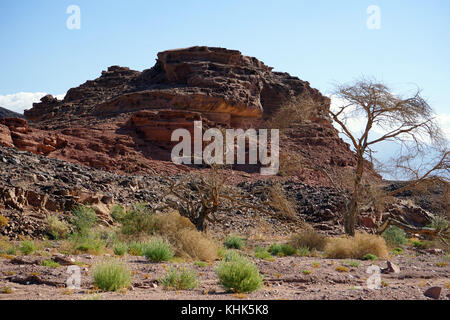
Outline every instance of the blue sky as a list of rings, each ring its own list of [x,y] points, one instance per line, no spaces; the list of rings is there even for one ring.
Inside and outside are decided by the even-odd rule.
[[[310,82],[315,87],[327,94],[334,82],[348,81],[362,74],[372,75],[396,86],[413,83],[419,85],[438,112],[447,112],[450,99],[450,0],[416,1],[412,0],[380,1],[375,0],[317,1],[252,1],[248,0],[208,1],[164,1],[46,0],[36,1],[0,0],[0,31],[1,51],[0,95],[21,92],[47,92],[55,94],[65,93],[68,89],[99,76],[101,71],[114,63],[140,70],[153,66],[157,52],[167,49],[197,45],[220,46],[239,50],[248,55],[255,56],[277,70],[288,72]],[[66,29],[67,8],[72,3],[81,8],[81,30]],[[381,30],[370,30],[365,26],[368,15],[365,11],[370,4],[381,8]]]

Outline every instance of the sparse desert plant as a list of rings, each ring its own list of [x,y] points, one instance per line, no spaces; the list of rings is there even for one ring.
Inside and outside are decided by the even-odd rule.
[[[144,203],[137,203],[132,206],[132,208],[125,213],[121,220],[122,226],[122,233],[128,235],[144,234],[148,234],[156,231],[156,227],[155,218],[153,213],[148,206]]]
[[[411,243],[416,249],[425,249],[426,247],[426,243],[424,241],[416,240],[412,240]]]
[[[449,227],[449,222],[445,218],[440,216],[436,216],[427,227],[434,229],[445,230]]]
[[[195,260],[194,265],[198,267],[203,268],[207,267],[208,265],[206,262],[202,261],[196,261]]]
[[[59,219],[59,217],[55,215],[51,215],[47,217],[45,221],[47,226],[47,232],[52,238],[56,240],[68,238],[67,237],[70,231],[70,229],[68,225],[65,221]]]
[[[311,252],[310,252],[309,248],[305,247],[301,247],[297,249],[297,255],[304,257],[306,257],[311,256]]]
[[[118,243],[114,246],[113,250],[115,255],[121,256],[125,255],[125,254],[128,250],[128,246],[124,243]]]
[[[295,234],[291,236],[291,240],[290,241],[291,245],[298,249],[299,248],[305,247],[310,250],[314,250],[323,251],[327,243],[327,237],[319,233],[311,228]]]
[[[225,246],[229,249],[240,249],[244,247],[245,245],[245,241],[239,236],[229,235],[225,240]]]
[[[342,273],[346,272],[350,272],[349,271],[348,267],[342,266],[337,266],[335,270]]]
[[[396,255],[400,255],[404,253],[404,250],[401,248],[397,247],[393,249],[392,252],[392,253]]]
[[[114,262],[104,262],[95,266],[93,270],[93,281],[96,286],[100,289],[104,291],[115,291],[129,287],[131,283],[131,273],[127,266],[120,263]]]
[[[97,220],[96,214],[93,208],[88,206],[80,205],[79,205],[72,210],[73,217],[72,222],[76,229],[79,233],[87,233],[95,224]]]
[[[183,229],[178,232],[178,234],[173,238],[172,242],[174,243],[177,255],[183,257],[187,257],[192,259],[196,259],[204,261],[212,261],[217,259],[218,255],[218,248],[217,243],[208,237],[203,233],[198,231],[195,229]]]
[[[297,214],[295,209],[293,205],[286,196],[281,184],[277,183],[269,187],[268,192],[268,196],[269,200],[268,202],[269,206],[273,208],[281,218],[294,221],[297,220]]]
[[[217,267],[216,272],[221,283],[227,290],[236,293],[249,293],[259,289],[262,285],[263,278],[260,274],[257,266],[245,257],[238,257],[229,261],[222,261],[220,265]]]
[[[393,246],[398,246],[404,244],[406,241],[406,233],[401,229],[395,226],[391,226],[383,232],[382,235],[388,245],[392,247]]]
[[[23,241],[22,241],[19,247],[19,249],[23,255],[29,255],[35,252],[36,250],[36,246],[34,242],[29,240],[25,240]]]
[[[167,261],[173,257],[174,256],[174,252],[170,243],[160,238],[155,238],[150,241],[145,249],[144,254],[146,258],[154,262],[158,262]]]
[[[256,247],[254,250],[254,257],[256,258],[265,260],[269,261],[273,261],[274,259],[273,257],[267,249],[262,247]]]
[[[295,249],[292,245],[288,244],[273,244],[269,247],[269,251],[272,255],[279,256],[289,256],[294,255],[297,253],[297,249]]]
[[[369,253],[365,255],[364,255],[362,259],[363,260],[370,260],[374,261],[379,259],[378,258],[376,255]]]
[[[4,216],[0,214],[0,228],[7,226],[9,222],[7,218]]]
[[[110,214],[114,221],[121,222],[123,219],[126,213],[126,210],[121,206],[117,204],[115,204],[111,209]]]
[[[302,270],[302,272],[304,275],[308,275],[312,274],[313,271],[312,270],[308,270],[304,269],[306,270]]]
[[[171,268],[165,276],[158,281],[164,286],[165,289],[170,290],[190,290],[195,289],[198,285],[197,276],[195,271],[184,268],[182,268],[179,270],[175,268]]]
[[[234,250],[226,250],[223,254],[222,256],[222,260],[227,262],[237,260],[243,257],[240,253]]]
[[[359,267],[360,265],[361,264],[357,261],[353,260],[347,260],[342,262],[342,264],[345,266],[355,267]]]
[[[313,262],[312,264],[313,268],[317,269],[318,268],[319,268],[321,264],[319,263],[321,262]]]
[[[71,246],[74,253],[86,253],[93,254],[97,255],[102,253],[105,248],[105,243],[96,233],[85,231],[81,233],[76,233],[71,236],[70,239]]]
[[[159,234],[170,241],[174,247],[176,255],[182,257],[199,260],[210,261],[217,259],[218,255],[218,246],[216,242],[208,237],[205,233],[198,231],[189,219],[180,215],[176,210],[168,213],[163,213],[155,215],[155,225]]]
[[[0,290],[1,295],[2,294],[13,294],[14,292],[14,290],[12,288],[5,286]]]
[[[345,258],[362,259],[366,254],[372,254],[382,258],[387,257],[388,250],[384,239],[380,236],[363,233],[358,233],[353,237],[346,236],[332,239],[326,244],[325,251],[328,258],[346,259]]]
[[[57,268],[61,266],[60,264],[52,260],[45,260],[42,262],[42,266],[43,266],[51,268]]]
[[[134,241],[128,244],[128,252],[130,255],[137,256],[144,256],[145,249],[146,249],[148,244],[144,242],[138,242]]]

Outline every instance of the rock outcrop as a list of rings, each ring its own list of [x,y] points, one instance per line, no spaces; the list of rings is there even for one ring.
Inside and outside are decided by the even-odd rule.
[[[159,53],[155,66],[142,72],[123,67],[113,66],[104,71],[100,77],[69,90],[62,102],[48,94],[24,114],[32,125],[20,120],[3,119],[0,125],[0,145],[14,148],[118,173],[146,174],[164,171],[170,173],[183,172],[191,169],[171,164],[170,159],[170,137],[173,130],[179,128],[193,129],[193,120],[201,120],[205,127],[219,126],[227,128],[258,126],[261,121],[269,117],[287,102],[307,97],[318,103],[316,108],[307,112],[310,123],[295,128],[288,133],[280,146],[290,145],[294,151],[301,151],[303,157],[321,164],[323,167],[352,168],[355,162],[354,157],[347,144],[342,141],[328,119],[329,99],[321,95],[319,91],[310,87],[309,83],[285,73],[275,72],[256,58],[243,56],[239,51],[206,47],[194,47],[185,49],[172,50]],[[306,183],[328,184],[325,177],[306,171],[295,174]]]
[[[0,119],[5,118],[23,118],[23,115],[20,114],[16,112],[0,107]]]

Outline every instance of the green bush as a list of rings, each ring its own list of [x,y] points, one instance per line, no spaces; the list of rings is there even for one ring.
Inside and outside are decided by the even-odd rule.
[[[171,245],[166,241],[160,238],[156,238],[149,242],[145,249],[144,254],[146,258],[154,262],[158,262],[167,261],[173,257],[174,256],[174,252]]]
[[[297,253],[297,251],[292,245],[288,244],[273,244],[269,247],[269,251],[272,255],[279,256],[289,256],[293,255]]]
[[[242,255],[238,252],[234,250],[226,250],[223,254],[222,258],[223,260],[229,262],[227,261],[232,261],[238,259],[242,257]]]
[[[127,235],[144,234],[148,234],[156,231],[156,223],[154,215],[146,204],[142,203],[134,204],[130,210],[126,212],[121,220],[122,226],[122,233]]]
[[[346,260],[341,263],[345,266],[355,267],[359,267],[360,265],[360,263],[358,261],[354,260]]]
[[[274,259],[273,258],[269,251],[265,248],[260,247],[256,247],[254,250],[254,255],[256,258],[270,261]]]
[[[297,253],[299,256],[306,257],[310,256],[311,254],[310,250],[306,247],[300,247],[297,251]]]
[[[69,233],[70,230],[68,224],[64,221],[60,220],[58,216],[54,215],[51,215],[46,218],[47,229],[47,233],[54,239],[57,240],[61,239],[65,239]]]
[[[444,218],[440,216],[436,216],[432,221],[427,227],[434,229],[445,230],[448,228],[449,224],[449,222]]]
[[[163,285],[165,289],[170,290],[192,290],[198,286],[197,276],[195,271],[186,269],[187,268],[182,268],[180,271],[175,268],[171,268],[164,278],[160,279],[159,282]]]
[[[98,254],[102,253],[105,247],[105,242],[97,236],[99,235],[89,232],[85,232],[81,233],[76,233],[71,236],[70,241],[72,242],[72,246],[76,253],[77,252],[94,254]]]
[[[143,242],[131,242],[128,246],[128,252],[130,255],[137,256],[144,256],[145,249],[147,248],[148,244]]]
[[[230,261],[223,260],[216,270],[220,283],[228,290],[237,293],[249,293],[258,289],[262,286],[263,278],[260,274],[256,265],[246,258],[242,257],[238,257]]]
[[[61,266],[60,264],[52,260],[46,260],[42,262],[42,265],[46,267],[53,268],[57,268]]]
[[[111,208],[111,212],[110,214],[114,221],[121,222],[125,216],[126,212],[124,208],[121,206],[116,204]]]
[[[100,289],[104,291],[116,291],[125,288],[129,287],[131,284],[131,273],[129,269],[125,265],[115,262],[104,262],[94,267],[93,272],[93,281],[96,286]]]
[[[74,208],[72,211],[74,217],[73,218],[72,223],[75,227],[78,232],[81,233],[86,233],[96,224],[97,218],[94,209],[88,206],[79,205],[79,206]]]
[[[364,255],[362,259],[363,260],[370,260],[375,261],[373,260],[378,260],[378,257],[376,255],[372,254],[369,253],[369,254]]]
[[[418,249],[425,249],[427,245],[426,244],[425,242],[418,240],[413,240],[412,243],[413,246]]]
[[[195,260],[194,265],[198,267],[203,268],[207,267],[208,265],[206,262],[202,261],[196,261]]]
[[[395,248],[392,250],[393,254],[398,255],[399,255],[403,254],[404,250],[401,248],[397,248],[399,247]]]
[[[391,226],[383,232],[382,236],[385,240],[388,245],[392,247],[393,246],[398,246],[404,244],[406,241],[406,233],[401,229],[395,226]]]
[[[245,246],[245,242],[241,237],[237,236],[228,236],[225,241],[225,246],[229,249],[240,249],[244,247]]]
[[[124,256],[128,249],[128,246],[124,243],[119,243],[115,245],[113,249],[114,253],[115,254],[119,256]]]
[[[24,241],[23,240],[19,247],[19,249],[23,255],[28,255],[33,253],[36,251],[36,247],[34,243],[34,242],[27,240]]]

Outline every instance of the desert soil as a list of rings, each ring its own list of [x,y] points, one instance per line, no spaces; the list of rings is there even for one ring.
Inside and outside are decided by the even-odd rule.
[[[424,292],[431,287],[438,286],[442,288],[440,299],[450,300],[450,269],[443,255],[408,249],[403,254],[389,257],[389,261],[400,267],[400,273],[381,273],[382,288],[376,290],[367,288],[366,280],[372,275],[366,272],[369,266],[376,265],[382,269],[386,268],[387,260],[369,261],[359,261],[359,267],[348,266],[348,272],[338,272],[336,268],[348,263],[348,259],[327,259],[319,257],[277,257],[272,261],[253,259],[264,276],[264,286],[259,290],[250,294],[229,294],[220,284],[214,270],[220,261],[212,263],[205,267],[200,267],[192,262],[181,262],[151,263],[143,257],[128,256],[118,257],[111,255],[96,256],[86,255],[66,256],[58,255],[81,267],[81,289],[68,290],[65,285],[68,277],[67,266],[51,268],[40,265],[40,261],[50,258],[56,254],[50,250],[46,251],[47,257],[37,256],[24,256],[11,260],[11,257],[0,258],[0,292],[9,287],[13,292],[0,294],[0,299],[41,300],[158,300],[178,299],[189,300],[255,299],[326,300],[403,300],[432,299],[425,296]],[[100,292],[95,288],[91,278],[92,266],[105,259],[114,259],[121,260],[129,266],[133,275],[133,285],[130,289],[119,292]],[[169,267],[187,266],[197,272],[200,285],[192,291],[168,291],[158,284],[158,279],[164,276]],[[305,274],[303,270],[311,270],[311,274]]]

